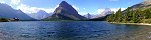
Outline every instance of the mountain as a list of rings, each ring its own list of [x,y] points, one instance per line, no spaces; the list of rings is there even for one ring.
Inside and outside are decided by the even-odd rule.
[[[151,0],[144,0],[144,2],[139,3],[127,8],[127,9],[121,12],[124,14],[126,14],[124,13],[128,10],[133,11],[139,9],[143,10],[151,8]]]
[[[100,14],[95,16],[97,16],[97,17],[89,20],[93,21],[104,21],[107,17],[108,16],[112,13],[111,9],[107,8],[105,8],[105,10]]]
[[[61,20],[81,20],[86,19],[86,18],[78,14],[78,13],[71,5],[64,1],[63,1],[58,5],[60,6],[56,8],[53,15],[45,19],[48,20],[54,19],[53,20],[55,19],[58,20],[56,19]]]
[[[151,0],[144,0],[144,2],[139,3],[128,8],[131,10],[142,9],[146,9],[151,8]],[[126,10],[125,9],[125,11],[126,11]]]
[[[52,13],[49,14],[42,10],[41,10],[36,13],[27,14],[33,18],[38,19],[38,20],[46,18],[52,15]]]
[[[21,20],[34,20],[34,19],[30,17],[26,14],[24,13],[20,10],[16,10],[12,8],[12,7],[6,4],[0,3],[0,18],[19,18]]]
[[[91,19],[88,20],[90,21],[105,21],[108,16],[110,16],[110,14],[105,16],[104,16]]]
[[[91,14],[87,13],[89,14],[87,14],[83,16],[89,19],[93,18],[92,17]]]
[[[97,17],[99,15],[96,15],[88,13],[89,14],[82,15],[88,19],[92,19]]]
[[[105,8],[105,9],[102,13],[97,16],[98,17],[103,17],[112,13],[111,9],[109,8]]]
[[[150,20],[151,22],[150,18],[151,20],[151,13],[150,15],[151,11],[151,0],[144,0],[144,2],[142,2],[127,8],[127,9],[123,11],[122,12],[120,8],[115,14],[111,14],[111,15],[107,17],[106,21],[111,22],[117,22],[130,23],[151,23]]]

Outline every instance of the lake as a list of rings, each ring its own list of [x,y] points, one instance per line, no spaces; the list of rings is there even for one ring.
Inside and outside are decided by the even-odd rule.
[[[29,21],[27,22],[0,22],[0,40],[150,40],[151,38],[151,26],[147,26],[135,25],[131,25],[115,24],[111,24],[107,22],[101,21],[103,22],[99,21]]]

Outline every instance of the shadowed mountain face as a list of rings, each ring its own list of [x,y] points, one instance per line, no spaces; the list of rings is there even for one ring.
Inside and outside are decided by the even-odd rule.
[[[0,18],[19,18],[21,20],[34,20],[34,19],[30,17],[26,14],[24,13],[20,10],[16,10],[12,8],[12,7],[6,4],[0,3]]]
[[[55,10],[53,15],[45,19],[47,19],[47,20],[51,19],[55,19],[68,20],[81,20],[86,18],[82,16],[78,14],[78,13],[71,5],[64,1],[62,1],[59,5],[58,9],[57,7],[56,9],[57,10]]]

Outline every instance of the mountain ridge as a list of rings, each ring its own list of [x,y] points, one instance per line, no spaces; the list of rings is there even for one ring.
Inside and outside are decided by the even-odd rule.
[[[52,15],[52,13],[48,13],[43,10],[40,10],[36,13],[27,14],[33,18],[40,20],[48,17]]]
[[[55,19],[66,20],[82,20],[86,18],[78,14],[78,12],[69,4],[65,1],[63,1],[58,5],[60,6],[56,8],[53,15],[45,19],[49,19],[47,20],[51,19]]]
[[[2,3],[0,3],[0,17],[3,18],[9,18],[7,19],[12,18],[19,18],[21,20],[36,20],[32,18],[20,10],[16,10],[14,9],[10,6],[6,4]]]

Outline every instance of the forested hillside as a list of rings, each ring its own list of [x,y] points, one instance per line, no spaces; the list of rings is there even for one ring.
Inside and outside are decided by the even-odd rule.
[[[115,14],[113,13],[109,16],[108,16],[106,20],[109,22],[118,22],[131,23],[151,23],[151,8],[143,9],[129,10],[132,8],[128,7],[125,11],[124,14],[121,10],[120,8]]]

